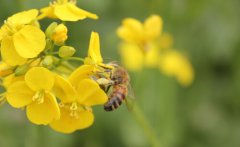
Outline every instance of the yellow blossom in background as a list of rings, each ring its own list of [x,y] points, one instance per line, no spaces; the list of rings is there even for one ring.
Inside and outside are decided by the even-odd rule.
[[[12,66],[24,64],[28,58],[33,58],[37,56],[40,52],[44,50],[46,44],[45,39],[45,35],[36,25],[36,20],[38,13],[37,9],[33,9],[31,10],[25,11],[15,14],[7,19],[5,22],[5,24],[1,27],[0,32],[1,50],[1,54],[3,61]]]
[[[175,77],[180,84],[184,86],[188,86],[192,83],[194,76],[194,71],[191,64],[185,56],[184,56],[178,51],[172,49],[173,45],[173,37],[168,33],[162,33],[162,29],[163,23],[161,17],[157,15],[153,15],[148,18],[142,23],[137,20],[132,18],[128,18],[124,19],[122,25],[117,29],[117,33],[119,37],[123,40],[120,44],[119,49],[123,65],[131,71],[139,71],[146,67],[156,68],[160,68],[162,72],[168,76]]]
[[[92,125],[94,120],[94,116],[92,112],[91,106],[102,104],[106,102],[108,98],[104,91],[101,89],[97,83],[89,78],[89,72],[91,72],[91,66],[87,65],[83,65],[77,69],[70,75],[69,80],[63,78],[58,76],[56,80],[54,91],[58,98],[60,98],[61,102],[59,105],[60,106],[61,116],[59,120],[54,121],[49,125],[55,130],[64,133],[71,133],[77,130],[86,128]]]
[[[180,84],[184,86],[188,86],[192,83],[194,76],[194,72],[191,64],[184,55],[183,55],[179,52],[172,50],[171,51],[164,53],[161,57],[161,59],[159,63],[159,67],[161,71],[165,74],[169,76],[175,77]]]
[[[43,8],[39,11],[41,11],[41,15],[40,13],[39,18],[40,19],[47,17],[55,19],[57,19],[57,18],[63,21],[75,21],[82,20],[86,18],[88,18],[97,19],[98,17],[97,15],[84,10],[76,6],[76,0],[57,0],[52,3],[50,3],[50,6]]]
[[[62,44],[66,41],[68,37],[67,34],[68,30],[66,26],[63,24],[58,24],[60,25],[56,26],[52,33],[51,39],[53,40],[55,44]]]
[[[118,35],[123,41],[120,45],[119,50],[122,60],[124,66],[128,69],[132,71],[137,71],[141,70],[144,66],[150,67],[154,67],[158,66],[158,51],[159,49],[156,43],[157,39],[161,36],[162,32],[162,27],[163,23],[161,17],[157,15],[153,15],[148,18],[142,23],[137,20],[133,18],[127,18],[123,20],[122,25],[117,29],[117,33]]]
[[[41,124],[46,125],[56,119],[59,119],[60,115],[60,111],[55,97],[51,91],[53,87],[55,80],[55,75],[45,68],[41,67],[32,67],[26,74],[24,78],[24,80],[18,80],[7,86],[7,92],[6,96],[8,103],[12,106],[16,108],[26,107],[26,111],[28,119],[33,123],[40,125]]]
[[[123,20],[122,25],[117,30],[117,32],[118,36],[126,42],[129,43],[137,44],[143,52],[146,52],[150,50],[149,43],[153,42],[161,35],[162,31],[162,26],[163,24],[162,19],[160,16],[156,15],[153,15],[146,19],[144,23],[142,23],[139,21],[133,18],[127,18]]]

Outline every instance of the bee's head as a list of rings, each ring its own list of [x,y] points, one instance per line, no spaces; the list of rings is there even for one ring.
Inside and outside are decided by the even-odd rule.
[[[114,83],[116,84],[127,84],[129,81],[129,76],[127,72],[124,68],[118,66],[118,67],[113,69],[112,75],[111,79],[116,82]]]

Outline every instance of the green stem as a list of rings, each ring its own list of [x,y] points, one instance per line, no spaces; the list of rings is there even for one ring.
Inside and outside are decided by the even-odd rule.
[[[137,104],[135,104],[133,109],[132,112],[132,113],[137,121],[138,121],[139,125],[140,125],[147,136],[149,140],[152,145],[152,147],[160,147],[160,144],[155,132],[154,131],[151,127],[148,121],[147,120],[147,119]]]
[[[50,52],[45,54],[49,55],[58,55],[60,53],[58,52]]]
[[[76,69],[76,68],[67,62],[62,62],[62,65],[72,71]]]
[[[65,59],[68,60],[72,60],[84,62],[84,59],[83,58],[75,57],[69,57]]]

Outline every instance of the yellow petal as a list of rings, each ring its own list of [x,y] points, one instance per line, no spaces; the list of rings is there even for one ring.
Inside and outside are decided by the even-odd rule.
[[[138,46],[134,44],[125,43],[120,45],[120,53],[123,64],[128,70],[133,71],[138,71],[142,69],[144,61],[144,57],[143,53]]]
[[[149,67],[153,68],[158,67],[159,59],[159,51],[157,47],[153,44],[149,44],[149,49],[146,53],[144,62],[147,67]]]
[[[92,32],[91,35],[89,47],[88,52],[88,58],[91,58],[86,60],[88,61],[85,62],[85,64],[95,64],[102,63],[103,61],[100,50],[100,46],[99,37],[98,33],[94,32]],[[90,62],[90,63],[87,62],[91,61]]]
[[[98,18],[97,15],[94,14],[86,11],[77,7],[77,6],[71,3],[65,3],[67,4],[57,5],[55,7],[55,11],[54,11],[56,16],[61,20],[64,21],[76,21],[84,19],[88,17],[93,19],[97,19]]]
[[[171,34],[167,33],[163,33],[159,39],[159,42],[158,40],[160,48],[163,49],[171,49],[173,45],[173,38]]]
[[[92,75],[90,74],[93,74],[93,71],[95,67],[91,65],[83,65],[79,67],[69,76],[69,80],[72,85],[74,86],[72,87],[78,86],[76,85],[80,82],[78,81],[81,81],[86,78],[88,78]]]
[[[58,98],[62,101],[61,102],[65,103],[72,102],[76,99],[76,93],[75,89],[74,89],[69,81],[58,75],[55,75],[55,82],[53,88],[53,92],[56,96]]]
[[[35,91],[46,90],[51,90],[54,84],[55,79],[54,74],[49,71],[48,69],[41,67],[33,67],[27,72],[25,76],[25,80],[27,84],[31,89]]]
[[[36,18],[38,14],[38,10],[36,9],[31,9],[31,10],[20,12],[16,14],[12,15],[14,16],[9,17],[7,21],[11,22],[9,23],[20,24],[27,24],[31,23],[35,18],[36,20]]]
[[[3,27],[0,28],[0,41],[7,35],[8,31],[8,29],[6,25],[5,24],[1,26]]]
[[[78,117],[72,117],[70,114],[70,109],[60,108],[61,112],[61,116],[59,120],[56,120],[51,123],[50,122],[50,127],[56,131],[63,133],[71,133],[77,130],[86,128],[92,125],[94,121],[94,116],[92,112],[83,110],[79,112],[78,113]]]
[[[53,18],[57,18],[57,17],[54,12],[54,7],[52,6],[48,6],[50,7],[47,7],[40,9],[41,14],[38,16],[38,19],[42,19],[46,17]]]
[[[86,106],[89,106],[103,104],[107,102],[108,98],[106,94],[99,86],[95,81],[89,79],[85,79],[81,81],[76,88],[78,95],[77,99],[78,103],[82,104]]]
[[[50,93],[45,93],[44,100],[44,102],[39,104],[37,101],[33,102],[32,104],[28,105],[26,110],[28,119],[33,123],[35,124],[42,125],[40,124],[46,125],[53,121],[53,120],[61,118],[60,117],[60,110],[57,103],[56,98]]]
[[[19,65],[21,65],[26,62],[26,59],[22,57],[16,52],[13,42],[12,37],[6,37],[2,40],[1,47],[1,53],[3,61],[12,66]]]
[[[151,40],[155,39],[160,36],[160,34],[162,31],[163,22],[161,17],[157,15],[153,15],[151,16],[147,19],[146,20],[144,23],[144,29],[145,37],[147,40]]]
[[[32,102],[32,98],[34,94],[34,93],[27,85],[24,81],[19,81],[17,82],[16,82],[10,85],[7,89],[7,95],[6,97],[9,104],[13,107],[18,108],[23,107],[31,103]]]
[[[193,80],[194,76],[194,71],[191,64],[190,63],[186,57],[185,57],[180,53],[176,51],[170,51],[161,57],[160,64],[160,68],[163,73],[169,76],[174,76],[182,86],[187,86],[191,84]]]
[[[13,83],[19,81],[24,81],[24,76],[15,76],[15,74],[10,74],[12,75],[9,75],[3,79],[3,85],[6,89]]]
[[[19,55],[25,58],[33,58],[37,56],[38,56],[39,53],[44,50],[46,43],[45,38],[45,34],[38,28],[34,26],[26,25],[28,26],[23,27],[20,31],[14,34],[13,39],[14,45]]]
[[[132,43],[141,43],[143,38],[143,25],[138,20],[131,18],[126,18],[128,19],[124,19],[122,26],[118,28],[117,33],[119,37],[125,41]]]

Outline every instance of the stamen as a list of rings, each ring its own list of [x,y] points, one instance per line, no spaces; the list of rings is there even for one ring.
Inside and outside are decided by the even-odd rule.
[[[57,104],[60,106],[58,107],[64,108],[65,107],[64,103],[60,102],[62,103]]]
[[[45,93],[42,89],[41,91],[36,92],[34,96],[33,95],[32,100],[37,102],[37,104],[40,104],[44,102],[44,97]]]
[[[77,120],[79,116],[78,115],[78,107],[76,102],[72,103],[72,105],[70,107],[70,116],[76,118]]]

